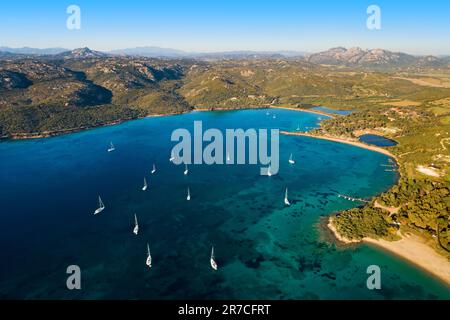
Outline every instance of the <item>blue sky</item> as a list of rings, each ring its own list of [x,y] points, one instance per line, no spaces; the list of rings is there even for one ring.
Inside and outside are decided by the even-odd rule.
[[[84,46],[99,50],[141,46],[152,46],[169,47],[189,51],[262,50],[284,50],[317,51],[336,46],[359,46],[365,48],[381,48],[418,54],[450,54],[450,1],[444,0],[410,1],[402,0],[344,0],[340,1],[322,0],[307,1],[277,0],[225,0],[165,0],[89,1],[83,0],[61,1],[48,0],[32,1],[15,0],[3,2],[0,8],[0,45],[15,47],[28,46],[41,48],[48,47],[59,47],[72,48]],[[366,29],[367,7],[375,3],[381,8],[382,20],[381,30],[370,30]],[[81,7],[81,29],[71,31],[66,28],[67,8],[71,3]]]

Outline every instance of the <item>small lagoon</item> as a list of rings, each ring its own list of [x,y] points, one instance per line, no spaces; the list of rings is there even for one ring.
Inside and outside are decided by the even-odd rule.
[[[380,147],[389,147],[396,146],[398,143],[396,141],[386,138],[382,136],[370,134],[366,134],[359,137],[359,140],[364,143]]]
[[[343,115],[347,115],[352,113],[354,111],[348,110],[340,110],[332,109],[324,107],[318,106],[319,107],[315,107],[311,108],[312,110],[319,111],[331,114]]]

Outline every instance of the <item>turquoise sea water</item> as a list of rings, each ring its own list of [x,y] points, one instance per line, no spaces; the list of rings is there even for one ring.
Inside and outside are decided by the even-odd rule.
[[[319,115],[283,110],[271,110],[268,117],[265,110],[245,110],[241,111],[198,112],[177,116],[144,119],[54,138],[0,143],[0,251],[2,255],[0,267],[0,298],[55,299],[145,299],[211,299],[228,298],[253,299],[450,299],[450,290],[426,273],[389,254],[367,245],[343,248],[336,246],[321,227],[321,220],[332,212],[358,205],[336,196],[338,192],[363,199],[384,191],[397,181],[394,173],[385,171],[380,164],[387,163],[387,156],[351,146],[303,137],[280,136],[280,173],[270,178],[259,174],[260,165],[200,165],[190,166],[189,175],[183,176],[184,167],[169,162],[171,148],[170,135],[175,128],[193,128],[193,120],[202,120],[204,128],[276,128],[292,130],[318,126]],[[366,288],[367,266],[380,265],[382,273],[382,290],[371,291]],[[80,265],[82,289],[71,291],[66,288],[66,268],[70,265]],[[212,244],[215,248],[219,270],[214,272],[208,264]],[[106,209],[96,217],[91,214],[97,207],[97,194],[102,196]],[[153,267],[149,270],[145,265],[147,241],[151,244]],[[132,235],[135,212],[141,226],[139,236]],[[292,206],[286,208],[282,200],[287,186]],[[141,191],[144,175],[150,187],[147,192]],[[114,141],[116,152],[106,152],[110,141]],[[292,152],[296,161],[295,166],[289,165],[288,158]],[[189,186],[193,200],[186,202],[186,190]],[[157,167],[157,174],[150,174],[153,162]]]

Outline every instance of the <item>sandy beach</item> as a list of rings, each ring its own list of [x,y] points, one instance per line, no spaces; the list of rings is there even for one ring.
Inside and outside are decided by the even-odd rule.
[[[437,252],[429,245],[425,243],[422,239],[417,236],[411,235],[401,235],[401,239],[397,241],[377,240],[370,238],[365,238],[361,241],[347,239],[338,233],[333,223],[333,218],[330,217],[327,225],[334,235],[336,239],[345,244],[365,243],[379,247],[392,253],[404,259],[440,279],[450,286],[450,260]],[[306,133],[288,132],[282,132],[282,134],[303,136],[327,140],[336,142],[349,144],[384,154],[396,160],[396,156],[383,148],[372,146],[356,141],[333,137],[325,136],[319,136]],[[378,205],[376,206],[387,210],[391,213],[397,212],[398,208],[389,208]]]
[[[354,140],[347,139],[334,137],[321,135],[314,135],[309,133],[301,132],[294,132],[282,131],[279,133],[286,135],[290,135],[301,136],[319,139],[331,141],[341,143],[343,143],[355,146],[373,151],[384,154],[396,160],[397,160],[396,156],[387,150],[383,148],[366,144],[358,141]]]
[[[379,247],[392,253],[404,259],[431,274],[437,277],[449,285],[450,285],[450,260],[437,252],[420,238],[414,235],[402,235],[402,239],[397,241],[377,240],[370,238],[365,238],[361,241],[349,240],[338,233],[333,223],[332,217],[330,217],[328,227],[333,233],[337,240],[347,244],[362,242]]]
[[[364,242],[380,247],[393,253],[405,259],[419,267],[441,279],[450,285],[450,260],[436,252],[434,249],[425,243],[419,237],[412,235],[407,236],[402,236],[402,240],[395,241],[377,240],[369,238],[364,238]]]
[[[295,111],[312,113],[325,116],[332,118],[334,118],[337,116],[334,114],[332,114],[316,110],[301,108],[290,107],[278,106],[270,106],[270,108],[275,109],[282,109],[291,110]]]

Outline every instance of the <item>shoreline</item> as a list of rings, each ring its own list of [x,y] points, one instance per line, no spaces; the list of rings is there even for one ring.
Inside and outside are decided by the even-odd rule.
[[[118,120],[111,122],[98,125],[88,126],[82,126],[82,127],[40,132],[22,133],[16,133],[9,136],[0,136],[0,142],[5,141],[9,141],[47,138],[70,134],[88,130],[94,129],[121,124],[130,121],[139,120],[148,118],[169,116],[187,114],[187,113],[196,112],[224,111],[243,110],[249,110],[266,109],[271,107],[269,106],[261,106],[263,107],[245,108],[195,108],[182,112],[165,113],[159,114],[154,114],[133,118],[127,118]]]
[[[436,251],[422,239],[414,235],[401,235],[401,239],[396,241],[389,241],[381,239],[377,240],[372,238],[366,237],[361,240],[354,240],[348,239],[340,234],[333,223],[333,218],[331,215],[328,219],[327,227],[338,241],[346,245],[367,244],[388,252],[418,268],[436,278],[442,281],[450,288],[450,260]],[[334,142],[347,144],[384,154],[395,160],[399,167],[398,159],[395,155],[382,147],[372,146],[358,141],[347,139],[328,136],[322,136],[301,132],[293,132],[281,131],[280,134],[289,135],[302,136],[330,141]],[[384,209],[398,209],[396,208],[383,208]],[[391,213],[391,210],[387,210]]]
[[[374,146],[366,144],[362,142],[357,141],[343,138],[331,137],[333,136],[316,135],[304,132],[298,132],[280,131],[281,134],[286,135],[300,136],[318,139],[347,144],[351,145],[376,152],[381,153],[390,157],[394,159],[398,162],[397,157],[389,151],[381,147]]]
[[[268,108],[277,109],[282,109],[295,111],[311,113],[321,115],[326,116],[330,118],[336,118],[337,115],[336,114],[332,114],[316,110],[301,108],[290,107],[284,106],[271,106]]]
[[[269,106],[253,106],[255,107],[237,108],[227,108],[223,107],[217,108],[212,107],[210,108],[196,107],[192,109],[192,112],[201,112],[220,111],[230,111],[249,110],[253,110],[268,109],[271,107]]]
[[[63,129],[59,130],[51,131],[38,132],[24,133],[16,133],[10,136],[0,136],[0,142],[4,141],[27,140],[55,137],[89,130],[105,127],[117,125],[130,121],[139,120],[149,118],[179,115],[195,111],[196,110],[192,110],[187,112],[160,114],[149,115],[135,118],[128,118],[115,121],[103,124],[92,126],[84,126],[76,128]]]
[[[9,136],[0,136],[0,142],[5,141],[23,140],[32,139],[37,139],[53,137],[89,130],[99,128],[121,124],[128,121],[138,120],[147,118],[160,117],[185,114],[193,112],[227,111],[247,110],[270,109],[272,108],[277,109],[283,109],[295,111],[312,113],[334,118],[335,116],[324,112],[300,108],[276,106],[261,106],[257,107],[239,108],[194,108],[188,111],[171,113],[155,114],[139,117],[122,119],[111,122],[98,125],[88,126],[83,126],[76,128],[71,128],[51,131],[24,133],[15,133]]]
[[[352,240],[348,239],[340,234],[338,232],[336,228],[333,223],[333,218],[332,216],[328,218],[328,221],[327,226],[330,231],[331,229],[331,231],[336,239],[341,242],[345,244],[356,244],[362,242],[357,240]]]
[[[366,237],[361,240],[350,240],[340,235],[333,223],[333,217],[329,217],[327,226],[337,240],[347,245],[352,244],[367,244],[384,250],[408,262],[429,274],[443,281],[446,285],[450,287],[450,260],[437,252],[420,238],[414,235],[402,235],[400,240],[394,241],[389,241],[381,239],[375,239]]]

